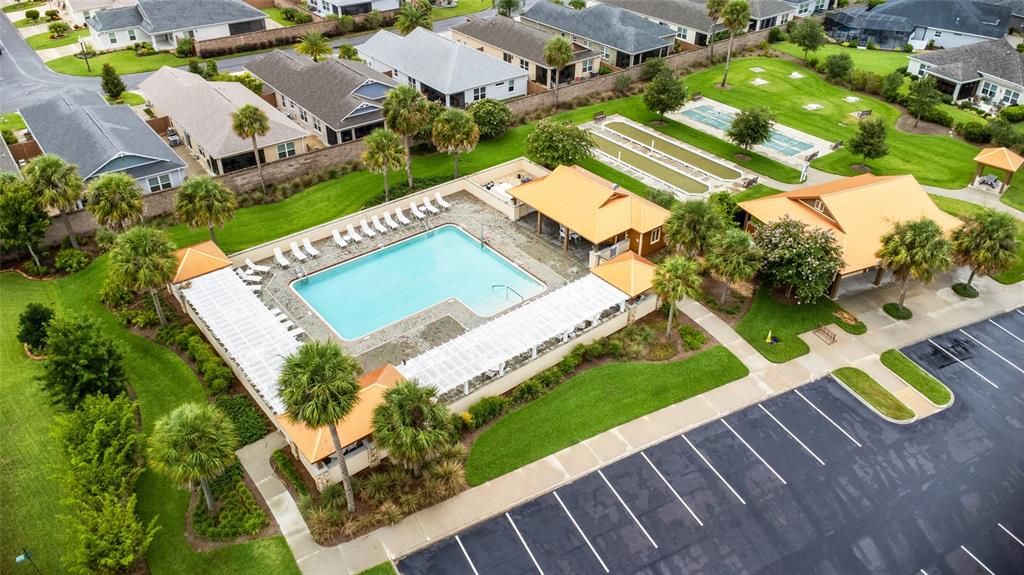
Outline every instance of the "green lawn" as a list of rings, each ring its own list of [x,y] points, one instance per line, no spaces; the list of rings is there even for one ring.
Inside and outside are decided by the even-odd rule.
[[[583,372],[563,383],[546,395],[505,416],[480,436],[474,444],[466,464],[466,475],[470,485],[478,485],[614,427],[748,375],[746,367],[725,347],[718,346],[681,361],[666,363],[631,362],[605,364]]]
[[[23,28],[45,23],[46,23],[45,17],[41,15],[39,19],[33,21],[26,18],[23,18],[13,22],[14,28]]]
[[[60,516],[60,472],[56,446],[48,437],[54,411],[33,380],[41,368],[22,354],[13,329],[5,328],[0,335],[0,356],[3,366],[0,402],[4,432],[4,478],[0,485],[0,503],[6,535],[0,539],[0,572],[14,572],[13,558],[22,546],[31,549],[43,573],[61,573],[60,556],[67,552]],[[102,330],[122,346],[128,378],[139,400],[145,431],[151,430],[156,419],[185,401],[205,401],[205,392],[193,372],[170,350],[127,332],[100,303],[97,295],[106,272],[105,256],[80,273],[54,282],[30,281],[12,273],[0,273],[0,293],[4,294],[0,309],[0,322],[5,326],[14,326],[23,307],[31,301],[53,302],[62,311],[87,314],[99,321]],[[187,493],[162,477],[147,471],[138,482],[139,512],[145,521],[157,515],[160,528],[146,558],[153,575],[204,573],[243,574],[257,572],[298,574],[298,569],[283,537],[279,536],[202,553],[193,552],[183,533]]]
[[[459,0],[457,6],[450,8],[433,8],[432,13],[432,17],[434,21],[471,14],[492,8],[493,4],[493,0]]]
[[[1013,284],[1024,280],[1024,221],[1018,220],[1018,261],[1017,265],[1003,273],[992,276],[993,279],[1003,284]],[[985,208],[976,204],[961,200],[935,195],[930,195],[932,199],[940,209],[954,216],[961,218],[980,211]]]
[[[9,113],[0,114],[0,129],[8,129],[14,131],[24,130],[26,128],[26,124],[18,112],[11,112]]]
[[[817,50],[808,54],[808,58],[816,58],[820,61],[824,61],[828,56],[836,54],[849,54],[854,64],[855,68],[876,73],[883,76],[908,65],[908,54],[903,52],[876,50],[862,50],[854,48],[846,48],[836,44],[826,44]],[[804,50],[789,41],[773,44],[772,47],[778,50],[794,56],[803,60]]]
[[[737,202],[740,202],[752,200],[780,193],[781,191],[762,184],[757,184],[749,188],[733,195],[733,199]]]
[[[6,13],[22,11],[34,8],[39,8],[44,6],[48,3],[45,1],[33,1],[29,2],[23,2],[7,5],[2,8],[2,12]]]
[[[594,141],[597,149],[635,169],[648,174],[685,192],[696,194],[702,194],[709,190],[708,186],[686,175],[668,167],[650,158],[647,154],[636,152],[625,146],[599,136],[595,136]]]
[[[831,372],[835,377],[847,385],[851,390],[884,415],[897,421],[908,420],[915,416],[914,412],[891,393],[883,387],[868,374],[859,369],[851,367],[844,367]]]
[[[360,573],[357,575],[395,575],[398,573],[390,562],[386,562],[375,566]]]
[[[275,7],[267,8],[261,9],[270,19],[284,27],[290,27],[295,25],[295,23],[285,19],[283,16],[283,9]]]
[[[742,109],[756,105],[767,105],[775,112],[779,123],[831,141],[847,141],[855,134],[858,121],[851,113],[858,110],[871,109],[874,116],[883,118],[889,125],[889,156],[866,162],[874,174],[914,174],[921,183],[954,189],[964,187],[974,174],[974,158],[979,148],[947,136],[930,136],[907,134],[894,129],[901,111],[887,103],[864,94],[856,94],[862,100],[852,103],[845,102],[842,98],[854,93],[830,84],[800,65],[779,59],[765,58],[744,58],[735,61],[730,72],[730,88],[719,88],[722,66],[689,75],[686,80],[691,90],[701,91],[705,96]],[[817,159],[811,165],[825,171],[842,175],[855,175],[850,166],[861,161],[844,148]],[[801,107],[809,102],[824,106],[820,110],[809,112]],[[755,86],[750,83],[756,75],[769,81],[767,85]],[[804,78],[794,80],[788,77],[793,70],[805,74]],[[764,68],[765,72],[756,74],[748,69],[757,66]]]
[[[884,365],[907,383],[923,394],[935,405],[946,406],[952,399],[952,395],[949,389],[941,382],[932,376],[898,350],[890,349],[881,354],[880,360]]]
[[[30,36],[25,39],[29,46],[36,50],[41,50],[76,44],[78,43],[80,38],[88,37],[89,33],[88,27],[75,31],[73,30],[63,37],[59,38],[50,38],[49,32],[45,32]]]
[[[815,304],[787,304],[777,300],[767,286],[763,286],[757,290],[750,309],[736,326],[736,331],[768,360],[775,363],[783,363],[811,352],[809,348],[797,335],[834,323],[847,332],[860,335],[866,332],[866,327],[861,323],[853,325],[844,323],[834,313],[842,309],[838,304],[826,297],[821,297]],[[773,344],[766,342],[769,333],[780,341]]]
[[[136,56],[132,50],[119,50],[119,51],[103,53],[89,59],[91,70],[87,70],[86,61],[71,55],[45,62],[53,71],[64,74],[80,76],[100,76],[103,63],[110,63],[120,75],[152,71],[164,66],[179,67],[188,65],[188,59],[179,58],[171,53],[163,52],[143,57]]]
[[[110,102],[109,98],[107,98],[108,103],[122,104],[132,106],[136,106],[145,104],[145,99],[141,94],[134,92],[127,91],[122,93],[121,98],[115,102]]]

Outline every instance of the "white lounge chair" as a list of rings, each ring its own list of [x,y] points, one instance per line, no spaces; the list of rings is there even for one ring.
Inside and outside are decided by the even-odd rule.
[[[247,287],[252,291],[256,293],[258,293],[262,290],[260,285],[252,284],[246,286]]]
[[[352,224],[347,224],[348,239],[357,242],[361,242],[363,238],[356,232]]]
[[[386,224],[392,229],[399,229],[400,225],[394,221],[392,217],[390,212],[385,212],[383,215],[383,219]]]
[[[264,265],[259,265],[253,262],[251,259],[247,258],[245,262],[251,272],[260,273],[264,273],[270,271],[271,267]]]
[[[242,279],[243,281],[255,283],[259,283],[262,279],[260,276],[247,273],[243,270],[239,268],[235,270],[236,275]]]
[[[287,334],[296,338],[297,339],[301,337],[302,335],[306,333],[302,328],[294,328],[296,329],[288,330]]]
[[[414,201],[410,203],[410,209],[412,213],[416,218],[421,220],[425,218],[426,216],[419,208]]]
[[[396,207],[395,214],[397,219],[399,223],[403,225],[407,225],[411,223],[411,220],[405,216],[401,208],[402,207]]]
[[[276,308],[273,308],[269,309],[270,313],[276,316],[282,313],[280,309],[275,307]]]
[[[368,237],[373,237],[377,234],[369,226],[366,220],[364,218],[360,223],[360,228],[364,235]]]
[[[332,236],[335,242],[339,247],[344,248],[348,245],[345,239],[341,235],[338,229],[332,229]]]
[[[439,192],[435,192],[435,199],[438,205],[443,209],[449,209],[452,205],[444,199]]]
[[[280,248],[274,247],[274,253],[275,259],[277,264],[283,268],[287,268],[290,264],[289,260],[286,259],[282,252]]]
[[[302,252],[297,243],[293,241],[290,244],[290,249],[291,253],[295,258],[301,262],[307,260],[308,258],[306,254]]]
[[[427,209],[430,213],[435,214],[439,214],[440,210],[432,204],[430,202],[429,197],[423,197],[423,207]]]
[[[289,320],[286,319],[281,322],[284,327],[289,328],[295,327],[295,324]]]
[[[389,231],[388,227],[381,223],[380,219],[377,215],[373,215],[372,220],[374,228],[381,234],[385,234]]]
[[[316,257],[320,255],[320,252],[312,244],[308,238],[303,238],[302,243],[303,247],[308,254],[312,257]]]

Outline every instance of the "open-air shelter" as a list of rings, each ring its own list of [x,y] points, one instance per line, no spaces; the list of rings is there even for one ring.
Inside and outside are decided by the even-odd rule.
[[[994,168],[1003,172],[1004,176],[998,193],[1002,194],[1010,184],[1014,173],[1024,164],[1024,158],[1007,148],[1004,147],[984,148],[974,159],[978,166],[975,176],[975,181],[980,176],[986,167]]]
[[[178,263],[174,277],[170,283],[178,284],[218,270],[232,266],[232,262],[213,241],[206,241],[177,250],[174,254]]]

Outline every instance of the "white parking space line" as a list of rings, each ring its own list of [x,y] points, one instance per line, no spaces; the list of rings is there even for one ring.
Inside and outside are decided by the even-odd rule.
[[[998,390],[1000,387],[990,380],[972,367],[968,365],[950,352],[929,338],[928,340],[931,344],[944,353],[985,381]]]
[[[794,440],[822,466],[826,465],[824,461],[818,456],[780,421],[768,410],[762,404],[758,404],[762,411],[774,421]]]
[[[455,538],[466,559],[474,574],[475,575],[480,575],[476,568],[472,560],[469,556],[466,549],[463,544],[459,536],[457,534]]]
[[[509,513],[506,512],[505,515],[528,554],[533,563],[540,575],[544,575],[544,572],[538,563],[528,544],[526,542]]]
[[[609,570],[603,560],[577,522],[556,491],[554,491],[553,494],[585,542],[599,562],[605,573],[609,573]]]
[[[987,320],[992,324],[1021,343],[1024,343],[1024,339],[1018,336],[1003,326],[991,319]]]
[[[635,515],[621,497],[603,473],[599,468],[598,472],[600,476],[604,481],[613,494],[643,533],[654,547],[658,548],[657,544],[650,535]]]
[[[857,447],[862,447],[862,445],[851,435],[836,422],[826,414],[801,393],[799,389],[795,389],[795,393],[800,397],[818,413],[829,422],[852,442]]]
[[[745,500],[740,495],[718,471],[711,463],[690,441],[684,434],[679,435],[692,449],[698,456],[736,497],[742,504],[746,505]]]
[[[1024,316],[1024,311],[1017,309],[1016,312],[1021,315]]]
[[[961,549],[966,553],[980,566],[988,573],[991,575],[995,575],[995,573],[990,569],[968,549],[965,546],[961,545]]]
[[[1024,375],[1024,369],[1022,369],[994,350],[962,329],[959,330],[959,331],[998,357],[1006,363]]]
[[[1024,541],[1023,541],[1011,532],[1003,525],[1000,523],[996,523],[999,527],[1019,544],[1024,548]]]
[[[782,484],[787,484],[786,480],[755,450],[751,447],[741,435],[723,418],[720,420],[741,442],[745,446],[779,479]]]
[[[695,513],[663,475],[643,451],[640,451],[641,455],[673,494],[691,515],[698,524],[703,527],[703,523]]]

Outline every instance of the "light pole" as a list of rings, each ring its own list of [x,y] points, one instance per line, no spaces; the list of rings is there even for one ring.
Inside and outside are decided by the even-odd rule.
[[[32,559],[33,555],[29,550],[23,548],[22,553],[15,558],[16,564],[20,564],[26,562],[32,565],[32,566],[36,572],[41,574],[41,572]]]
[[[87,50],[85,41],[80,39],[81,56],[85,61],[87,67],[87,71],[91,72],[91,66],[89,62],[89,55]]]

